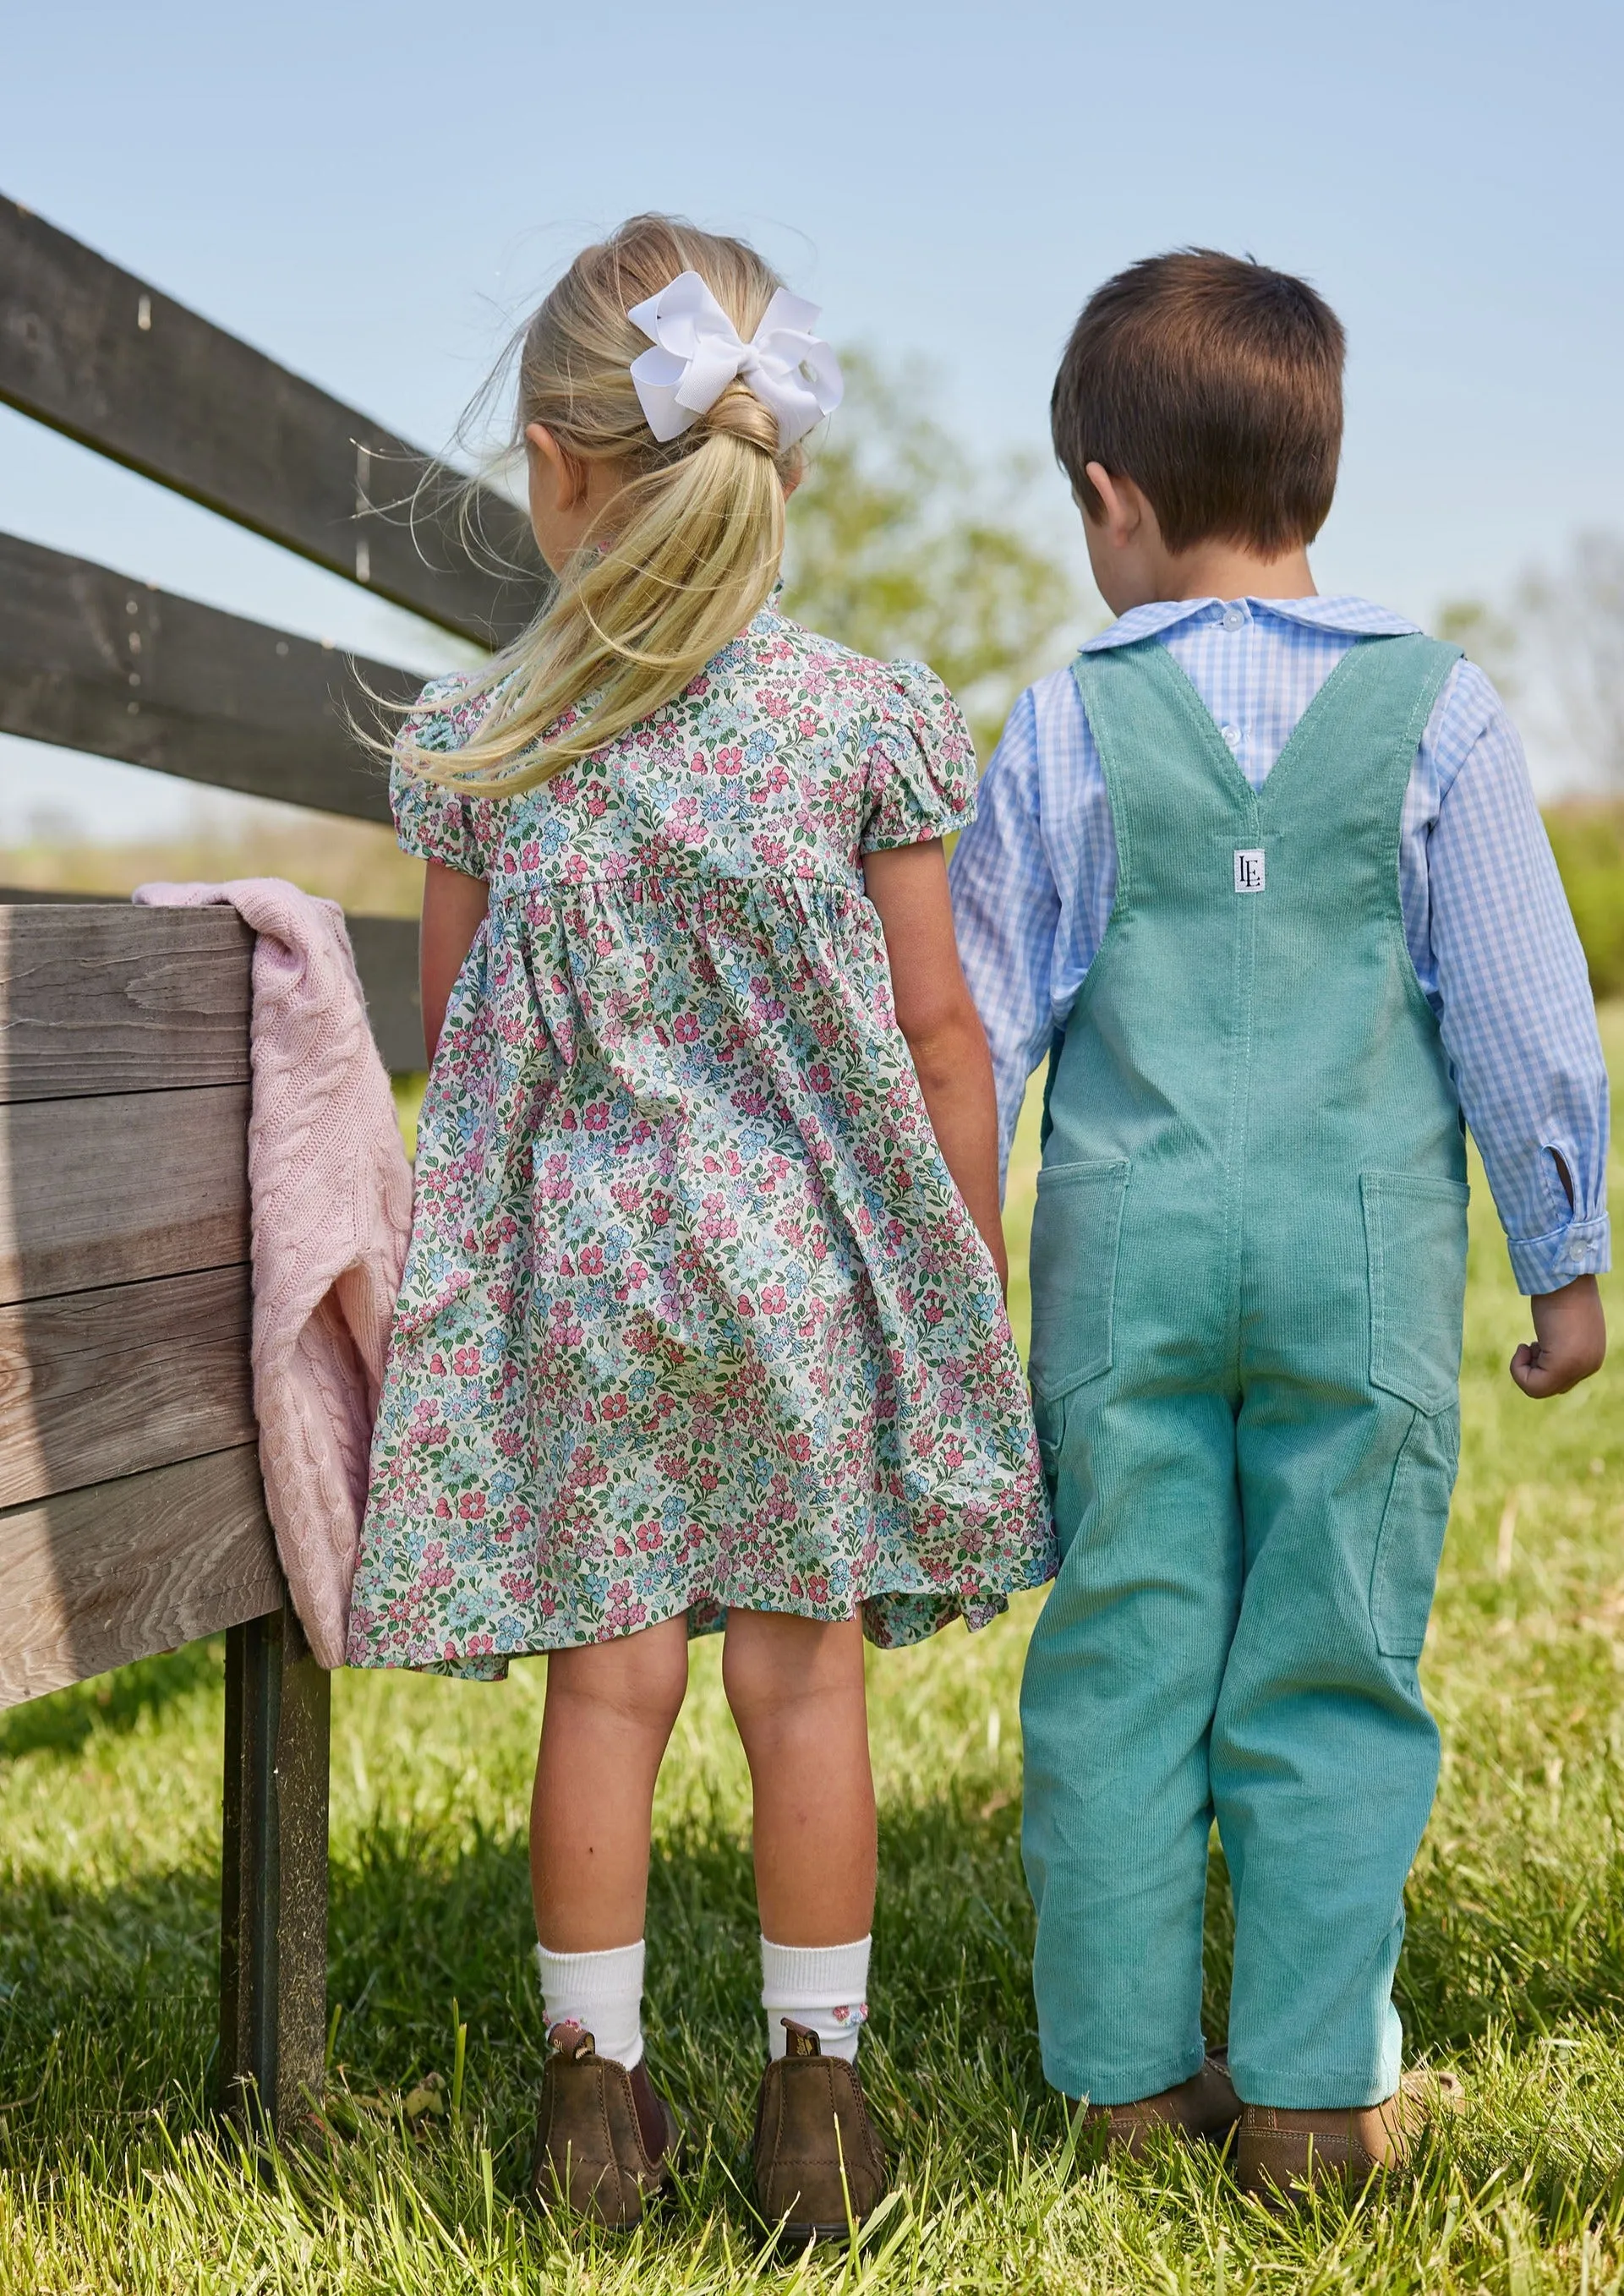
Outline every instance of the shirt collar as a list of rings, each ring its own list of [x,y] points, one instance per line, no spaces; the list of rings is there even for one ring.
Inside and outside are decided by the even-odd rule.
[[[1244,620],[1276,620],[1356,636],[1413,634],[1419,627],[1408,619],[1356,595],[1330,597],[1312,596],[1298,599],[1260,599],[1250,597],[1231,601],[1210,598],[1154,602],[1130,610],[1107,629],[1084,643],[1082,652],[1103,651],[1139,642],[1184,624],[1223,623],[1226,614],[1240,614]]]

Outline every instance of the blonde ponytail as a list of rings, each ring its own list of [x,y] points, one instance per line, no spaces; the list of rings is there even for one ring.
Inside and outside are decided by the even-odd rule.
[[[662,216],[633,217],[606,242],[584,250],[542,305],[522,334],[514,445],[538,422],[576,461],[613,463],[627,473],[539,619],[439,707],[500,688],[471,741],[453,753],[410,748],[405,762],[424,779],[473,795],[513,794],[537,786],[656,711],[746,626],[772,593],[783,549],[785,490],[800,472],[800,447],[780,452],[775,416],[742,382],[734,382],[678,440],[657,445],[644,417],[628,368],[648,342],[626,313],[685,270],[698,271],[744,340],[750,338],[781,282],[752,249]]]

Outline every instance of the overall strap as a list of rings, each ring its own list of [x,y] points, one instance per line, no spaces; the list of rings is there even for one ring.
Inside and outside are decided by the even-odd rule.
[[[1260,790],[1252,790],[1188,675],[1157,638],[1078,656],[1071,672],[1100,753],[1118,846],[1120,906],[1132,895],[1146,871],[1157,875],[1186,853],[1193,860],[1213,835],[1233,834],[1237,847],[1263,846],[1291,820],[1323,837],[1354,835],[1374,851],[1391,849],[1395,867],[1405,789],[1437,696],[1461,654],[1458,648],[1415,633],[1358,639],[1333,669],[1310,703]]]
[[[1323,818],[1326,804],[1347,806],[1396,825],[1415,759],[1442,686],[1463,655],[1460,647],[1415,632],[1360,638],[1349,648],[1309,702],[1259,795],[1267,812],[1307,805]],[[1349,759],[1359,768],[1352,776],[1336,772]]]

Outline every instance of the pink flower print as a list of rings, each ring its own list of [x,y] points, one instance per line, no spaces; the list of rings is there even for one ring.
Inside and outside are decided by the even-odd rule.
[[[727,1212],[726,1197],[719,1193],[706,1195],[703,1201],[705,1218],[700,1222],[699,1232],[707,1241],[727,1241],[735,1237],[738,1232],[736,1224]]]
[[[458,1513],[464,1521],[478,1521],[486,1514],[486,1498],[484,1493],[478,1491],[471,1491],[463,1494],[458,1500]]]
[[[931,1178],[931,1137],[891,1023],[880,933],[855,889],[861,830],[890,760],[854,770],[913,693],[908,681],[827,648],[767,614],[668,709],[549,789],[467,810],[489,869],[517,891],[447,1032],[421,1137],[416,1177],[426,1290],[458,1274],[431,1333],[398,1335],[387,1382],[354,1617],[364,1650],[386,1664],[431,1663],[444,1647],[489,1674],[505,1651],[622,1635],[689,1602],[698,1627],[718,1613],[715,1587],[783,1598],[829,1616],[862,1596],[874,1640],[909,1640],[961,1610],[981,1624],[1037,1553],[1041,1491],[1007,1337],[973,1236]],[[680,1078],[679,1100],[645,1115],[619,1093],[645,1073],[649,1056]],[[734,1373],[697,1333],[730,1299],[745,1362]],[[961,734],[921,717],[949,808]],[[936,1617],[887,1607],[898,1575],[943,1589]],[[863,1289],[829,1211],[840,1201],[882,1285]],[[799,1521],[796,1493],[814,1472],[830,1485],[816,1531]],[[495,1497],[495,1488],[535,1474],[534,1512]],[[662,1522],[649,1489],[716,1518]],[[460,734],[431,717],[440,742],[465,737],[488,704],[463,705]],[[932,1523],[922,1493],[933,1476],[952,1502]],[[902,1414],[928,1432],[919,1451],[893,1439]],[[437,1529],[455,1559],[422,1560],[422,1534]],[[461,1514],[469,1484],[489,1495],[482,1518]],[[650,1382],[636,1403],[615,1358]],[[896,1312],[899,1292],[942,1313]],[[808,901],[790,876],[826,888]]]

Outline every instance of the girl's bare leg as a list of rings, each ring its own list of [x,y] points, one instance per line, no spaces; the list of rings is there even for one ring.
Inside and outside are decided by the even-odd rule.
[[[550,1654],[543,1729],[532,1804],[530,1860],[537,1934],[553,1953],[595,1952],[634,1944],[644,1938],[653,1794],[660,1765],[685,1693],[688,1664],[686,1620],[681,1617],[608,1643],[579,1646]]]
[[[734,1611],[729,1612],[724,1658],[724,1685],[750,1767],[754,1797],[754,1855],[761,1932],[783,1947],[841,1945],[867,1936],[872,1926],[877,1870],[876,1820],[867,1732],[862,1629],[858,1620],[827,1624],[789,1615]]]

